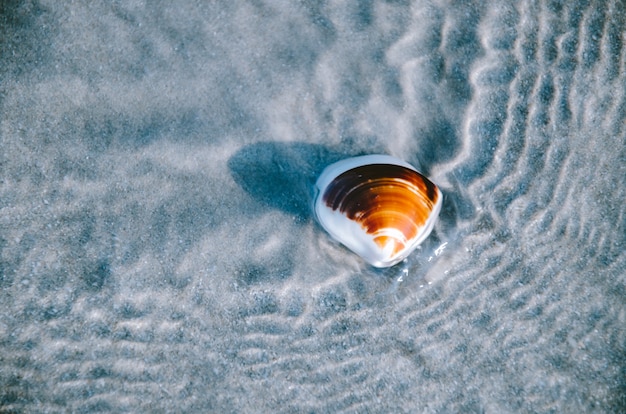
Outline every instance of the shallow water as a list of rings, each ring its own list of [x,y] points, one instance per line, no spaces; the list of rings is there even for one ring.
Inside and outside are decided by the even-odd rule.
[[[260,2],[225,4],[180,1],[155,3],[9,2],[0,12],[0,412],[106,411],[333,412],[618,412],[626,411],[626,90],[626,9],[622,2],[486,2],[480,5],[453,5],[442,2]],[[417,164],[444,192],[443,211],[432,235],[406,262],[377,271],[331,240],[313,220],[310,208],[312,185],[324,166],[348,156],[384,152]]]

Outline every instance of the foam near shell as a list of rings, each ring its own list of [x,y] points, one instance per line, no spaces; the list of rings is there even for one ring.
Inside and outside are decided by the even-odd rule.
[[[433,227],[441,207],[441,193],[437,187],[408,163],[389,156],[381,155],[371,155],[344,160],[331,165],[324,170],[317,182],[318,193],[315,204],[315,212],[320,223],[334,238],[359,255],[366,261],[376,267],[386,267],[394,265],[409,255],[428,235]]]

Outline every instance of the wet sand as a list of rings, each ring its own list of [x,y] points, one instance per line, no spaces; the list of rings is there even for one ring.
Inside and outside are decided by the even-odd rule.
[[[622,2],[486,2],[476,5],[423,2],[251,2],[68,2],[4,2],[0,13],[0,412],[625,412],[626,391],[626,10]],[[324,166],[348,156],[385,152],[417,165],[444,191],[443,211],[430,238],[403,263],[386,270],[375,270],[331,239],[311,217],[311,187]]]

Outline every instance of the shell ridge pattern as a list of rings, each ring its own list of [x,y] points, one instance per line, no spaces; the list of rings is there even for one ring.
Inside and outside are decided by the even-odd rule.
[[[350,219],[358,222],[368,234],[372,234],[375,238],[391,236],[384,230],[394,225],[412,222],[405,218],[411,216],[417,219],[420,225],[406,226],[400,229],[401,240],[396,233],[395,237],[400,244],[405,245],[408,240],[415,236],[428,219],[428,214],[437,200],[438,195],[435,185],[418,172],[400,165],[380,164],[371,164],[354,168],[343,172],[330,183],[323,196],[323,201],[334,211],[338,210]],[[398,207],[396,214],[389,214],[388,210],[383,211],[380,207],[383,203],[388,203]],[[401,197],[401,193],[409,191],[414,197]],[[370,177],[363,181],[364,176]]]

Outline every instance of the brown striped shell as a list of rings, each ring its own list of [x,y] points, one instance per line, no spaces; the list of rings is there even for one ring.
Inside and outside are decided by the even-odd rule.
[[[437,186],[421,174],[408,163],[386,155],[372,155],[352,158],[328,166],[320,176],[316,185],[318,192],[315,202],[315,213],[320,224],[337,240],[358,254],[366,261],[376,267],[387,267],[397,263],[410,254],[428,235],[433,227],[441,207],[442,195]]]

